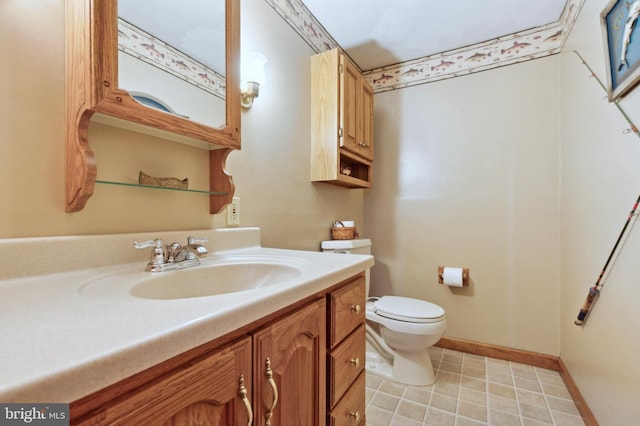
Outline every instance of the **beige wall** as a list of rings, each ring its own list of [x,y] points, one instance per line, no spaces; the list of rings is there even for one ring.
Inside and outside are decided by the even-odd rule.
[[[245,50],[262,52],[268,60],[265,70],[267,80],[252,108],[242,116],[242,151],[230,154],[228,165],[237,187],[237,195],[241,197],[242,224],[261,226],[264,245],[272,246],[318,250],[320,241],[330,237],[329,227],[336,219],[355,220],[358,225],[363,225],[363,190],[351,190],[322,183],[310,183],[310,150],[309,146],[310,124],[310,56],[314,52],[264,1],[242,0],[242,46]]]
[[[629,127],[616,107],[603,99],[606,94],[573,51],[577,49],[604,82],[604,58],[598,17],[607,0],[587,1],[562,55],[455,79],[376,95],[376,181],[373,189],[365,195],[365,235],[372,238],[377,262],[372,271],[372,293],[407,295],[433,301],[447,309],[448,336],[560,355],[601,425],[631,424],[640,417],[640,368],[636,365],[640,346],[637,337],[640,324],[637,308],[640,296],[637,255],[640,251],[640,237],[635,226],[630,229],[619,256],[611,265],[604,290],[587,324],[581,328],[572,324],[590,286],[594,284],[640,190],[640,138],[622,132]],[[472,283],[469,289],[451,289],[435,284],[438,264],[470,267]],[[620,103],[634,121],[640,124],[640,91],[636,90]]]
[[[43,2],[23,1],[3,1],[0,16],[0,42],[4,59],[0,71],[3,99],[0,103],[0,182],[0,238],[12,237],[196,229],[226,226],[224,214],[209,216],[207,196],[121,188],[97,184],[93,196],[80,213],[64,213],[64,0],[48,0]],[[267,67],[268,80],[253,108],[242,115],[243,149],[229,156],[227,167],[236,184],[236,195],[241,196],[241,225],[262,227],[264,245],[318,250],[320,240],[329,238],[329,226],[335,219],[353,219],[361,223],[363,218],[362,190],[349,190],[309,182],[309,57],[313,52],[264,1],[242,1],[243,47],[261,51],[269,60]],[[98,124],[91,124],[90,143],[95,152],[99,179],[119,178],[136,181],[139,169],[161,176],[189,177],[193,188],[207,189],[208,161],[205,151]]]
[[[640,137],[623,133],[629,126],[615,106],[603,99],[604,91],[572,50],[577,50],[604,83],[605,63],[598,17],[608,2],[604,0],[589,0],[585,5],[562,58],[562,142],[561,147],[562,203],[561,216],[562,266],[561,357],[601,425],[618,425],[635,424],[640,416],[640,368],[637,362],[640,351],[638,306],[640,300],[639,273],[640,233],[637,224],[630,228],[616,258],[610,265],[604,280],[605,286],[585,326],[581,328],[572,324],[590,286],[595,283],[632,207],[640,192]],[[636,90],[619,104],[636,124],[640,125],[640,90]]]
[[[557,100],[559,64],[556,58],[547,58],[451,80],[378,94],[375,99],[376,151],[376,179],[374,188],[365,196],[366,235],[372,238],[377,262],[372,271],[372,293],[405,295],[425,299],[443,306],[447,312],[448,336],[559,355],[559,322],[558,152],[559,112]],[[471,283],[470,288],[456,289],[437,285],[437,265],[470,267]]]

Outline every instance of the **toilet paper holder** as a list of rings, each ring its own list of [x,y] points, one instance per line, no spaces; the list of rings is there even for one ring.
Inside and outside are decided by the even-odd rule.
[[[466,287],[467,286],[469,285],[469,268],[462,268],[462,285]],[[444,284],[444,279],[443,277],[445,266],[438,266],[438,283],[440,284]]]

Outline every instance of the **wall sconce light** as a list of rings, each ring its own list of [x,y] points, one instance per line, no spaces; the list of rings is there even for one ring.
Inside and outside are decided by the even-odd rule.
[[[248,109],[253,105],[253,100],[259,96],[260,83],[253,81],[246,81],[244,85],[246,87],[241,92],[241,107]]]
[[[242,57],[241,88],[241,106],[246,109],[252,108],[251,107],[255,98],[259,97],[260,86],[265,84],[265,76],[264,65],[268,62],[265,56],[258,52],[243,52]]]

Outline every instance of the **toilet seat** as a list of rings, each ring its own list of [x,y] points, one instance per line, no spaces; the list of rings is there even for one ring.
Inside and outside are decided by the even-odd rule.
[[[378,316],[395,320],[413,323],[433,323],[442,321],[445,315],[444,309],[438,305],[422,300],[412,298],[397,296],[382,296],[373,303],[373,310]]]

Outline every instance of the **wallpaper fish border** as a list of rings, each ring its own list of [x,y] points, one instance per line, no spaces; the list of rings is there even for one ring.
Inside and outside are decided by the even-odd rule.
[[[121,18],[118,18],[118,46],[119,50],[175,76],[191,84],[224,100],[226,96],[226,80],[224,76],[188,55]]]
[[[363,75],[372,86],[376,93],[418,85],[460,76],[556,54],[561,51],[583,5],[585,0],[568,0],[560,18],[557,22],[525,31],[514,33],[473,45],[409,61],[365,71]],[[304,4],[302,0],[265,0],[311,47],[317,53],[339,47],[337,43]]]

